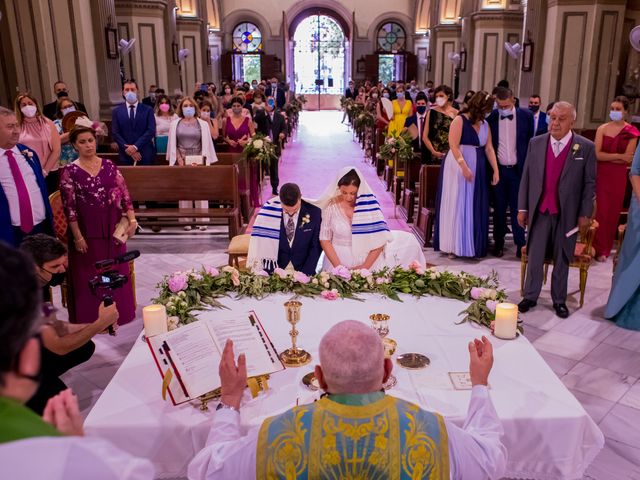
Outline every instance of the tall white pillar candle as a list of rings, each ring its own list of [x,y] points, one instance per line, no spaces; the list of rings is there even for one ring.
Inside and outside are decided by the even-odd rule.
[[[499,338],[506,339],[512,339],[516,337],[517,324],[518,318],[518,309],[517,305],[509,303],[500,303],[496,306],[495,317],[494,335]]]

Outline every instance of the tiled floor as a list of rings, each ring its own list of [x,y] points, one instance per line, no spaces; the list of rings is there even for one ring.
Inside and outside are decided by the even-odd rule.
[[[585,479],[609,480],[640,479],[640,333],[621,329],[601,318],[610,287],[612,266],[609,262],[591,266],[584,306],[578,310],[577,272],[570,273],[568,305],[573,314],[564,321],[556,317],[551,309],[548,286],[544,288],[537,308],[524,315],[525,333],[546,361],[599,425],[606,437],[606,446],[588,470]],[[345,126],[340,124],[341,115],[336,112],[304,112],[299,130],[292,143],[287,146],[281,166],[281,182],[294,181],[300,184],[304,196],[313,197],[319,195],[341,167],[352,164],[359,168],[378,195],[391,228],[409,229],[400,218],[395,218],[393,201],[371,167],[362,161],[362,153]],[[155,286],[164,274],[204,264],[226,265],[226,236],[214,228],[207,232],[186,234],[177,230],[140,236],[129,243],[129,248],[139,248],[143,254],[136,262],[136,285],[139,306],[148,304],[153,296]],[[100,336],[96,341],[96,352],[90,361],[67,374],[64,379],[78,393],[85,416],[110,380],[140,333],[142,321],[136,320],[131,324],[121,327],[117,337]],[[489,257],[481,261],[451,260],[429,249],[425,252],[428,262],[484,276],[495,269],[512,302],[519,302],[520,266],[512,249],[501,259]]]

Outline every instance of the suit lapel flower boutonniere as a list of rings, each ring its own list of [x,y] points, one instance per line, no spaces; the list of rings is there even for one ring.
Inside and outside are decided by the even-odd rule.
[[[574,156],[577,154],[580,149],[580,145],[577,143],[575,143],[572,147],[572,152]]]
[[[301,220],[301,223],[299,228],[303,228],[306,224],[310,223],[310,216],[307,212]]]
[[[20,150],[21,153],[26,159],[31,160],[33,159],[33,152],[29,151],[31,150],[23,149],[25,150]]]

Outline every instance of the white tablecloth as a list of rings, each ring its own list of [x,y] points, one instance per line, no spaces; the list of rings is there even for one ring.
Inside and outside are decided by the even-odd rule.
[[[582,478],[585,469],[604,445],[603,435],[581,405],[556,376],[525,337],[511,341],[503,341],[492,337],[496,359],[490,378],[491,396],[504,427],[509,456],[507,477],[518,478],[555,479]],[[368,295],[366,301],[303,299],[298,345],[310,352],[317,362],[319,339],[333,324],[345,319],[354,319],[369,323],[370,313],[386,313],[391,315],[389,337],[399,342],[396,353],[419,352],[429,356],[432,364],[424,370],[410,371],[398,367],[393,370],[399,384],[388,393],[417,403],[425,408],[437,411],[462,425],[471,392],[454,390],[447,374],[452,371],[469,371],[468,341],[487,333],[486,329],[471,324],[455,325],[465,304],[455,300],[429,297],[418,300],[405,295],[403,303]],[[135,455],[148,458],[154,463],[160,476],[184,476],[189,461],[205,442],[212,412],[202,413],[194,403],[175,407],[161,399],[161,379],[146,344],[138,341],[86,419],[85,426],[88,433],[106,438]],[[269,392],[243,405],[242,418],[245,425],[259,425],[265,417],[284,411],[298,403],[311,402],[318,394],[307,390],[301,383],[302,377],[313,369],[313,363],[305,367],[289,369],[271,376]],[[284,295],[274,295],[260,301],[248,299],[223,301],[234,313],[255,310],[278,351],[290,346],[289,325],[286,321],[283,304],[289,297]],[[216,310],[205,315],[225,316],[229,311]]]

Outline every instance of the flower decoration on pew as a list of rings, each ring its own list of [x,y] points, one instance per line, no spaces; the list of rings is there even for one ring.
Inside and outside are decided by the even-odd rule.
[[[409,132],[403,132],[398,135],[390,135],[385,139],[385,143],[380,148],[378,154],[379,158],[387,162],[394,160],[396,156],[400,159],[407,161],[411,160],[413,157],[413,152],[412,139]]]
[[[166,306],[168,316],[179,318],[180,326],[197,320],[196,312],[212,308],[226,308],[218,299],[233,295],[237,298],[247,297],[260,299],[274,293],[290,293],[306,297],[318,297],[330,300],[341,298],[360,300],[359,294],[379,294],[396,301],[401,301],[400,293],[421,297],[429,295],[471,302],[459,315],[465,315],[459,323],[472,322],[488,327],[495,318],[495,309],[498,302],[506,301],[506,293],[500,289],[495,272],[486,277],[479,277],[463,272],[459,273],[423,267],[415,261],[407,270],[400,267],[372,272],[366,269],[350,270],[342,265],[329,272],[321,272],[312,276],[276,268],[271,276],[266,271],[255,272],[241,271],[229,266],[219,269],[205,265],[200,269],[174,273],[165,277],[158,285],[158,297],[152,301]]]
[[[264,168],[268,168],[272,161],[277,161],[278,159],[276,147],[268,136],[260,133],[256,133],[245,146],[243,150],[243,155],[245,158],[255,160],[262,164]]]

